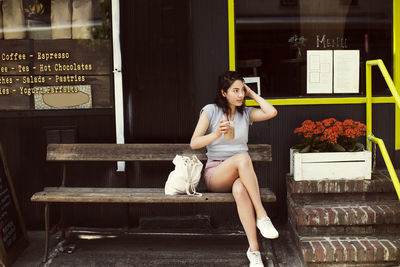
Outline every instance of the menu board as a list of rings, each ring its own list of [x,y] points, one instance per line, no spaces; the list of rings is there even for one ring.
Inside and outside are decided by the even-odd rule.
[[[19,110],[70,109],[112,108],[112,48],[110,40],[81,40],[66,39],[64,40],[0,40],[0,110]]]
[[[25,225],[24,225],[16,196],[1,144],[0,145],[0,158],[1,156],[0,165],[0,260],[2,265],[10,266],[21,252],[28,246],[28,240]]]

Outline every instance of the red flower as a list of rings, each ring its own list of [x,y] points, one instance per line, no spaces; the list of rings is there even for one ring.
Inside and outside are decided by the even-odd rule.
[[[333,118],[329,118],[322,121],[318,121],[314,122],[310,120],[306,120],[302,123],[301,127],[295,129],[294,133],[305,138],[305,142],[304,145],[308,145],[315,146],[315,150],[321,150],[329,149],[329,147],[333,145],[338,144],[349,149],[354,146],[358,137],[366,135],[366,128],[365,124],[349,119],[345,120],[341,122]]]
[[[366,134],[366,125],[362,123],[348,119],[343,122],[344,133],[344,137],[353,139],[357,138],[361,136],[365,136]]]
[[[299,136],[303,135],[306,138],[311,138],[313,135],[315,131],[316,126],[315,123],[310,120],[307,120],[303,122],[301,127],[295,129],[294,133],[298,134]]]

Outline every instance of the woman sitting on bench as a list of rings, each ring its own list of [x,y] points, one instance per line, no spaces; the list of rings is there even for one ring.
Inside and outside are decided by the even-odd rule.
[[[227,72],[219,77],[215,104],[206,105],[201,111],[199,120],[193,134],[190,145],[192,149],[198,149],[207,146],[207,154],[208,160],[204,170],[204,177],[208,190],[212,192],[232,192],[236,202],[239,216],[247,237],[249,244],[247,255],[250,261],[250,266],[263,266],[258,244],[256,226],[265,238],[273,239],[279,236],[264,208],[260,196],[258,182],[247,147],[249,125],[253,122],[264,121],[277,116],[277,111],[274,107],[253,91],[243,82],[243,78],[238,72]],[[244,100],[245,96],[252,98],[260,105],[261,109],[244,106]]]

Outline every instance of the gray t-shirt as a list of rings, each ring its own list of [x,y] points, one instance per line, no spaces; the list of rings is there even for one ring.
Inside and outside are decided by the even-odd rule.
[[[241,115],[237,110],[234,119],[234,124],[235,138],[232,140],[225,140],[223,135],[219,138],[213,142],[207,145],[207,153],[208,161],[219,160],[225,160],[228,158],[240,153],[247,153],[248,149],[247,145],[248,139],[248,130],[251,123],[250,119],[251,107],[245,107]],[[226,119],[222,109],[215,104],[209,104],[202,108],[200,115],[204,111],[208,118],[210,122],[209,128],[207,129],[206,134],[208,134],[216,131],[218,127],[219,123],[221,119]]]

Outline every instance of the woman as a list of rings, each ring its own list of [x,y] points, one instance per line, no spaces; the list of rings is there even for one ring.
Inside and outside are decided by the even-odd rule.
[[[219,77],[215,104],[206,105],[201,111],[199,119],[190,142],[191,149],[197,149],[207,146],[207,153],[208,161],[204,170],[204,177],[208,190],[212,192],[232,192],[235,199],[240,220],[245,231],[249,244],[247,255],[250,261],[250,266],[263,266],[259,249],[256,226],[265,238],[275,239],[279,236],[268,216],[263,206],[260,196],[258,183],[251,159],[247,153],[248,127],[253,122],[264,121],[277,116],[277,110],[270,104],[244,84],[242,76],[236,72],[227,72]],[[252,97],[261,107],[256,109],[244,106],[244,96]],[[229,126],[233,123],[234,139],[228,140],[232,130]]]

